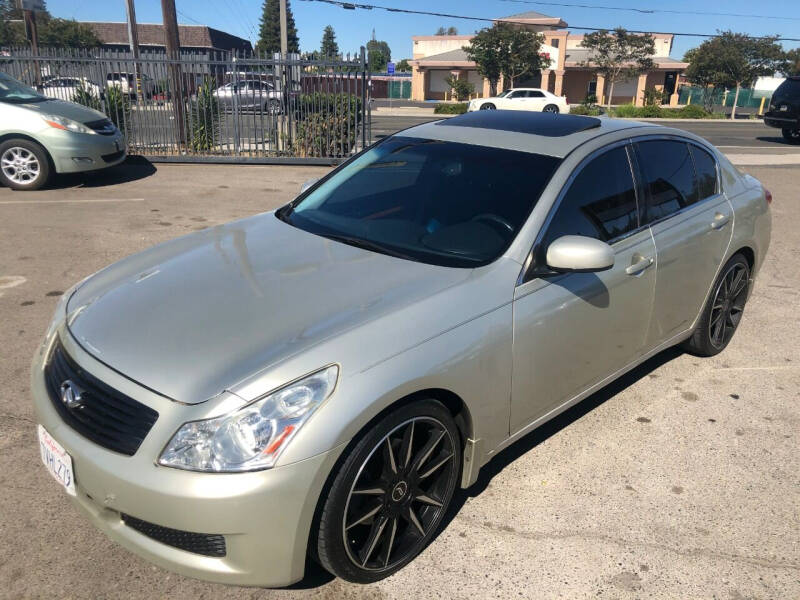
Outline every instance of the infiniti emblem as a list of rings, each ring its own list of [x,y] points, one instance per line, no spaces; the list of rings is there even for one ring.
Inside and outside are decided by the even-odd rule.
[[[74,409],[79,408],[84,404],[83,390],[70,380],[65,380],[60,387],[61,399],[64,405],[69,409]]]
[[[393,489],[391,495],[392,501],[398,502],[406,495],[408,488],[406,481],[400,481]]]

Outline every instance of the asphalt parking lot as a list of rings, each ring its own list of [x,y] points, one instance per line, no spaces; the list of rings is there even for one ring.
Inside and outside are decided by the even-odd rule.
[[[743,167],[770,187],[774,197],[772,244],[740,328],[726,352],[707,360],[668,350],[509,448],[487,466],[476,486],[460,494],[442,532],[419,558],[393,577],[365,588],[329,578],[316,567],[293,589],[265,590],[228,587],[188,579],[154,567],[106,539],[84,520],[40,464],[28,380],[29,364],[61,292],[91,272],[157,242],[279,206],[294,196],[303,181],[326,172],[320,167],[153,165],[139,161],[97,175],[61,178],[53,189],[23,194],[0,187],[0,489],[0,597],[170,598],[713,598],[729,600],[800,598],[800,319],[800,192],[800,167]]]

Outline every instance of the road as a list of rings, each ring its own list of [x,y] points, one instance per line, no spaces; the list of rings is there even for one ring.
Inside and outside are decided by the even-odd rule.
[[[800,455],[797,450],[800,427],[800,326],[796,317],[800,290],[800,204],[796,201],[800,167],[746,168],[773,191],[773,242],[739,330],[724,354],[706,360],[668,350],[501,453],[485,467],[476,486],[459,493],[443,530],[419,558],[393,577],[365,588],[330,578],[313,566],[304,582],[287,590],[244,589],[210,584],[169,573],[115,545],[86,522],[40,464],[28,382],[29,365],[61,292],[91,272],[160,241],[276,207],[293,197],[304,180],[327,172],[327,168],[211,165],[151,165],[142,161],[96,174],[61,178],[54,189],[23,194],[0,188],[0,482],[0,598],[237,598],[269,599],[550,598],[760,598],[800,598]]]

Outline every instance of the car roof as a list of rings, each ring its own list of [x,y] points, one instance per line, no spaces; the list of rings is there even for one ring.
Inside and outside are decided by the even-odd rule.
[[[655,124],[602,117],[595,117],[522,111],[495,110],[491,111],[475,111],[447,119],[430,122],[399,132],[400,136],[441,140],[528,152],[562,158],[580,145],[599,136],[623,130],[637,128],[664,129]]]

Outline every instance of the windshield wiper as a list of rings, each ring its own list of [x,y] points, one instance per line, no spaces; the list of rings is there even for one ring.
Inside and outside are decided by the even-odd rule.
[[[338,234],[331,234],[325,233],[320,235],[327,238],[363,249],[396,257],[408,260],[417,261],[415,257],[384,246],[375,242],[359,238]]]

